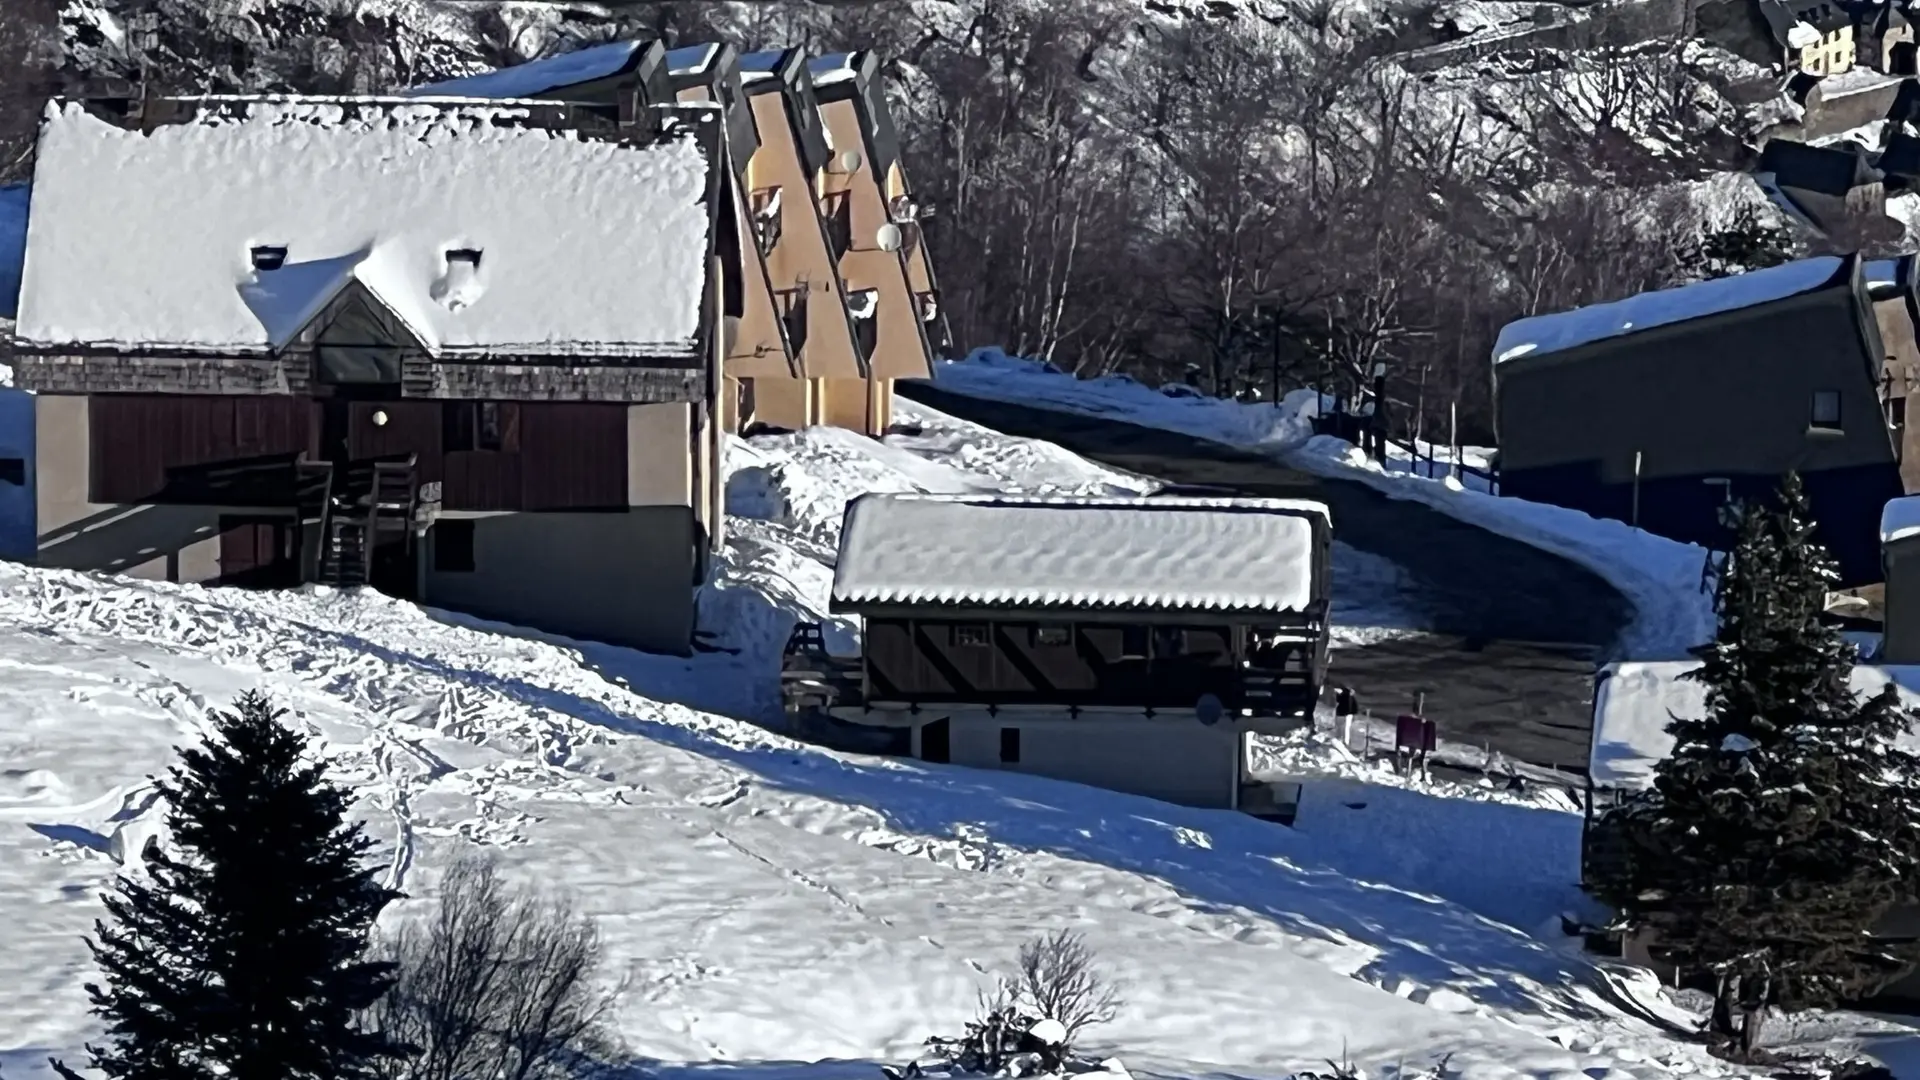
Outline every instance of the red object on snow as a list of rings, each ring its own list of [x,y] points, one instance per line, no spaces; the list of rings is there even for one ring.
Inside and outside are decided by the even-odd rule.
[[[1396,750],[1416,750],[1421,748],[1423,737],[1423,718],[1412,714],[1401,714],[1396,720]]]

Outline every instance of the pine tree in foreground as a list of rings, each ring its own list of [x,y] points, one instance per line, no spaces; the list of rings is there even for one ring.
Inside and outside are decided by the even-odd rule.
[[[1870,940],[1869,931],[1891,905],[1912,896],[1914,873],[1920,866],[1920,803],[1912,787],[1920,761],[1893,745],[1911,722],[1892,686],[1863,702],[1849,686],[1856,652],[1822,617],[1826,592],[1835,577],[1832,561],[1814,539],[1810,514],[1797,477],[1786,478],[1776,507],[1743,508],[1738,541],[1718,584],[1716,639],[1695,651],[1703,665],[1691,676],[1707,685],[1706,716],[1674,718],[1674,752],[1656,767],[1653,789],[1609,814],[1595,827],[1624,854],[1621,872],[1601,888],[1628,926],[1656,930],[1659,946],[1682,970],[1712,974],[1716,987],[1711,1029],[1748,1056],[1757,1048],[1769,1009],[1823,1007],[1871,991],[1910,965],[1912,957]]]
[[[359,1030],[354,1017],[389,989],[392,965],[363,959],[374,919],[399,894],[378,884],[365,859],[373,842],[345,818],[351,800],[308,755],[307,738],[289,728],[265,698],[249,692],[230,714],[214,713],[214,734],[204,746],[187,749],[158,788],[167,805],[173,850],[150,853],[144,881],[124,874],[104,899],[108,914],[89,943],[104,978],[86,988],[107,1030],[105,1045],[88,1047],[92,1067],[114,1080],[356,1080],[397,1050],[384,1036]],[[76,1075],[56,1060],[55,1068],[70,1080]]]

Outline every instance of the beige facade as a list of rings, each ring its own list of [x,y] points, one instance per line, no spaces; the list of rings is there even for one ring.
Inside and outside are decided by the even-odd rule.
[[[1800,71],[1818,76],[1838,75],[1852,69],[1857,60],[1857,45],[1853,25],[1841,25],[1822,33],[1817,42],[1797,50],[1796,62]]]
[[[767,256],[767,267],[783,317],[804,327],[804,340],[798,349],[800,374],[807,379],[864,379],[864,367],[858,355],[841,282],[814,195],[815,177],[810,175],[786,113],[785,96],[776,89],[749,96],[762,143],[746,169],[746,185],[754,216],[776,222],[779,236]],[[754,393],[756,414],[781,427],[799,428],[821,421],[820,407],[808,398],[795,402],[793,394],[764,394],[757,386]],[[777,414],[768,410],[797,405],[808,407],[806,412]]]
[[[844,199],[851,242],[839,261],[839,273],[855,309],[872,341],[866,386],[837,383],[827,390],[834,424],[848,427],[857,403],[866,431],[883,434],[891,420],[893,385],[896,380],[931,378],[931,352],[908,277],[904,247],[906,230],[892,223],[884,183],[870,157],[858,107],[852,99],[822,103],[820,111],[832,145],[839,151],[854,150],[861,154],[854,169],[830,170],[821,176],[819,192],[823,203]],[[897,242],[893,247],[881,242],[883,233],[890,233]]]
[[[1154,710],[1088,707],[1073,711],[1058,706],[942,707],[924,705],[917,709],[843,707],[830,710],[834,717],[862,726],[910,729],[912,756],[927,759],[929,725],[945,725],[948,763],[974,768],[1015,771],[1202,808],[1239,810],[1242,791],[1251,782],[1246,773],[1246,741],[1250,734],[1282,734],[1300,728],[1299,719],[1228,716],[1211,725],[1201,723],[1192,710]]]

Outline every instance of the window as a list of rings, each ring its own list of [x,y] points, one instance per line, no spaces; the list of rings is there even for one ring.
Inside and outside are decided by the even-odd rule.
[[[1122,659],[1147,659],[1149,646],[1149,635],[1148,628],[1143,626],[1127,626],[1122,630]]]
[[[1156,627],[1154,637],[1154,656],[1159,657],[1167,657],[1180,656],[1186,652],[1184,630],[1172,627]]]
[[[13,457],[0,457],[0,485],[24,486],[26,481],[25,459]]]
[[[478,451],[499,452],[518,452],[518,406],[513,403],[485,402],[450,402],[443,405],[442,422],[443,449],[448,452]]]
[[[1812,394],[1811,426],[1818,429],[1841,430],[1841,396],[1838,390],[1817,390]]]
[[[1000,761],[1004,764],[1016,764],[1020,762],[1020,728],[1000,728]]]
[[[954,646],[971,647],[986,647],[989,643],[989,628],[984,624],[958,624],[951,627],[950,640]]]
[[[475,572],[475,521],[468,519],[441,519],[431,529],[433,552],[433,567],[436,572],[457,573]]]
[[[284,246],[254,246],[250,252],[253,268],[257,271],[272,271],[280,269],[284,264],[289,250]]]
[[[450,268],[461,266],[477,270],[481,262],[482,252],[477,249],[465,248],[451,249],[446,252],[446,259]]]
[[[1888,422],[1890,427],[1898,429],[1904,427],[1906,422],[1906,397],[1895,397],[1888,400]]]
[[[1050,647],[1067,646],[1071,641],[1071,632],[1069,627],[1064,625],[1039,625],[1032,630],[1032,641],[1035,646]]]

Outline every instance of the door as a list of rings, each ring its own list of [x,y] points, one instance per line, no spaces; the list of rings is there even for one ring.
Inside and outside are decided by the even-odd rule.
[[[932,763],[951,763],[950,740],[950,721],[946,717],[923,724],[920,729],[920,759]]]

